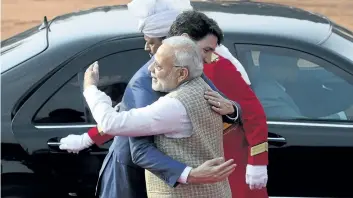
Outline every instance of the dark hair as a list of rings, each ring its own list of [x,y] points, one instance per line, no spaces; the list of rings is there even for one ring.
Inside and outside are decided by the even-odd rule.
[[[156,39],[160,39],[158,40],[162,41],[168,37],[165,36],[163,37],[159,37]]]
[[[203,13],[196,11],[185,11],[179,15],[173,23],[168,33],[169,37],[174,36],[180,36],[184,33],[187,33],[193,40],[198,41],[202,39],[209,34],[216,36],[218,40],[218,44],[220,44],[223,40],[223,33],[216,21],[208,17]]]

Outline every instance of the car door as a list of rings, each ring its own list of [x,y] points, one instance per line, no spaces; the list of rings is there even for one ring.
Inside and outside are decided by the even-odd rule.
[[[319,57],[302,51],[280,47],[255,45],[235,44],[236,50],[239,59],[244,65],[252,82],[251,86],[264,108],[266,113],[269,129],[268,139],[270,147],[269,151],[268,182],[268,191],[270,196],[303,197],[353,197],[352,182],[344,179],[353,177],[353,161],[351,157],[353,153],[353,76],[347,72]]]
[[[99,88],[107,93],[112,99],[114,104],[120,102],[126,86],[131,77],[140,67],[146,63],[149,58],[147,53],[143,51],[144,41],[142,37],[137,38],[123,39],[114,39],[88,49],[84,52],[71,59],[56,72],[49,77],[24,103],[15,116],[13,122],[13,130],[22,145],[32,157],[35,165],[41,164],[37,169],[39,174],[42,175],[44,180],[51,182],[62,190],[65,189],[68,193],[75,194],[83,194],[93,195],[101,164],[108,151],[111,141],[101,146],[95,146],[82,152],[77,155],[68,153],[59,149],[59,139],[70,134],[82,134],[95,126],[95,122],[92,117],[82,94],[82,86],[84,70],[97,59],[100,65],[100,75],[101,79]]]

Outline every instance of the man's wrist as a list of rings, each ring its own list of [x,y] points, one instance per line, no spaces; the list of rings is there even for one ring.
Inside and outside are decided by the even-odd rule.
[[[96,91],[98,89],[96,85],[95,85],[89,84],[91,85],[85,85],[83,91],[84,94],[91,91],[92,90]]]
[[[267,173],[267,166],[265,165],[254,165],[248,164],[246,168],[246,174],[252,175],[256,175],[265,174]]]
[[[91,143],[89,144],[94,144],[94,142],[90,137],[88,134],[89,133],[84,133],[83,135],[86,142]]]
[[[105,132],[100,132],[98,128],[99,127],[94,127],[90,129],[89,129],[88,133],[87,133],[91,140],[97,145],[101,145],[108,141],[109,140],[113,138],[113,136],[105,134],[103,133]]]
[[[195,173],[195,169],[192,168],[190,171],[190,172],[187,178],[187,182],[188,184],[195,183],[196,178],[194,174]]]
[[[188,182],[189,175],[192,169],[192,167],[189,167],[189,166],[185,168],[178,180],[178,182],[183,184],[187,184]]]
[[[231,101],[232,103],[232,105],[234,109],[233,113],[229,114],[226,115],[228,119],[235,121],[239,118],[239,110],[237,105]]]
[[[83,136],[83,141],[86,147],[88,147],[94,144],[94,142],[90,137],[88,134],[89,133],[84,133]]]

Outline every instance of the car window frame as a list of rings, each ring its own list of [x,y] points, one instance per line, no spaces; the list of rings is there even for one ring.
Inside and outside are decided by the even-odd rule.
[[[32,120],[37,125],[49,125],[58,124],[62,125],[79,124],[90,124],[94,125],[95,122],[87,104],[82,93],[83,91],[83,87],[84,71],[91,65],[86,65],[79,73],[75,74],[66,82],[57,89],[45,102],[37,111]],[[47,113],[47,109],[58,110],[46,105],[55,97],[62,93],[61,90],[70,83],[74,78],[74,83],[78,83],[77,90],[79,96],[75,93],[76,98],[81,100],[79,103],[80,106],[74,106],[80,108],[71,108],[71,105],[63,106],[61,108],[67,108],[74,110],[80,111],[83,115],[80,117],[84,118],[84,121],[76,122],[50,122],[50,118],[48,122],[37,122],[38,119],[48,118],[50,117],[46,117],[38,118],[39,113],[45,110]],[[110,74],[118,75],[123,77],[122,83],[124,83],[126,87],[130,79],[125,78],[127,77],[131,78],[135,73],[143,64],[134,65],[134,68],[129,67],[120,69],[115,67],[121,62],[125,61],[121,59],[127,56],[141,57],[142,54],[147,56],[143,58],[148,58],[148,55],[143,48],[138,49],[134,49],[122,51],[117,52],[106,56],[99,59],[98,61],[105,59],[104,63],[109,63],[108,65],[104,65],[100,64],[100,82],[103,81],[105,76],[111,76]],[[104,74],[104,67],[107,67],[108,73]],[[149,60],[139,59],[144,61],[136,61],[145,63]],[[125,65],[119,65],[125,67],[127,63],[125,62]],[[121,95],[122,97],[123,93],[122,91]],[[62,99],[62,96],[58,97]],[[72,100],[70,98],[68,102]],[[102,89],[103,93],[105,91]],[[97,86],[100,88],[100,85]],[[131,64],[131,60],[129,63]],[[107,93],[111,97],[111,96]]]
[[[59,84],[58,86],[51,89],[53,90],[49,96],[41,101],[45,101],[45,103],[42,103],[40,107],[35,112],[31,118],[33,119],[41,109],[46,103],[49,100],[64,86],[75,76],[79,79],[77,80],[83,79],[83,74],[90,64],[97,60],[105,58],[115,54],[122,53],[127,51],[136,50],[143,50],[143,45],[137,48],[135,47],[131,48],[127,47],[128,48],[120,50],[118,49],[114,50],[114,48],[110,52],[105,54],[101,56],[96,56],[96,58],[90,57],[88,62],[87,60],[80,63],[72,63],[75,61],[71,61],[68,63],[61,69],[44,83],[45,84],[51,81],[62,72],[67,74],[61,76],[67,76],[67,79],[56,79],[60,82],[54,82],[54,84]],[[69,126],[73,125],[92,126],[96,126],[89,121],[90,116],[87,116],[87,112],[84,112],[85,116],[86,122],[74,123],[52,123],[48,124],[36,123],[32,123],[39,128],[44,128],[49,125],[53,127],[56,125],[61,127],[66,125]],[[82,99],[84,104],[83,108],[88,108],[83,96],[82,95]],[[94,52],[86,52],[83,56],[95,54]],[[83,84],[79,82],[80,88],[83,92]],[[124,42],[124,39],[118,39],[117,43]],[[75,67],[76,64],[81,66]],[[114,43],[114,40],[109,42]],[[82,65],[86,65],[83,68]]]
[[[45,103],[42,104],[37,110],[31,119],[32,119],[32,122],[37,125],[46,125],[45,123],[37,122],[35,120],[39,114],[52,98],[56,96],[56,94],[58,94],[72,79],[76,78],[76,79],[79,86],[79,91],[83,92],[82,91],[83,89],[82,85],[83,84],[78,82],[80,79],[80,75],[78,74],[74,74],[76,75],[71,76],[68,80],[52,93],[49,98],[46,99]],[[86,114],[85,109],[85,104],[83,96],[80,97],[80,98],[82,102],[82,107],[81,107],[83,111],[81,112],[83,113],[86,120],[85,122],[78,122],[81,123],[88,123]],[[73,124],[75,122],[73,122],[69,124]]]
[[[76,54],[75,57],[71,57],[68,62],[63,65],[54,73],[47,74],[50,75],[42,85],[24,101],[21,107],[13,118],[12,127],[14,133],[18,138],[24,148],[30,153],[40,149],[47,148],[48,146],[42,144],[49,140],[53,135],[53,131],[56,131],[58,137],[63,137],[72,134],[81,134],[90,128],[96,126],[95,124],[77,123],[72,123],[62,124],[58,123],[48,124],[41,124],[32,122],[33,117],[46,101],[50,98],[66,83],[75,75],[81,72],[85,72],[82,70],[97,60],[113,54],[125,51],[137,49],[143,49],[144,41],[142,35],[137,36],[124,38],[120,37],[104,41],[97,45],[92,46],[84,51],[84,53]],[[38,133],[42,134],[38,138],[44,138],[46,141],[37,141],[41,143],[30,147],[27,142],[28,138],[32,133]]]
[[[342,68],[320,57],[320,55],[316,55],[312,53],[301,50],[280,46],[271,45],[271,46],[267,45],[255,44],[242,44],[234,43],[235,48],[239,59],[243,64],[247,72],[250,72],[249,67],[247,64],[247,60],[245,56],[244,57],[244,52],[251,51],[259,51],[274,52],[275,54],[284,55],[289,52],[294,52],[295,54],[299,54],[297,58],[302,58],[317,64],[324,69],[333,73],[337,76],[344,79],[348,82],[353,85],[353,75],[352,75]],[[346,121],[342,120],[320,120],[300,119],[282,120],[268,119],[267,122],[276,125],[280,124],[281,125],[288,125],[307,126],[308,124],[311,126],[336,127],[353,128],[353,121],[351,120]]]
[[[96,124],[96,123],[91,112],[90,111],[87,103],[83,96],[83,99],[85,111],[84,113],[85,113],[87,125],[95,126]],[[132,49],[118,52],[116,53],[111,54],[107,56],[100,58],[101,59],[107,58],[107,57],[116,55],[116,54],[129,52],[134,51],[143,51],[144,54],[150,58],[148,52],[147,53],[143,47],[140,48]],[[79,82],[83,92],[83,87],[84,71],[91,65],[87,65],[81,72],[77,74],[80,81],[81,78],[81,81]],[[131,79],[134,75],[143,65],[147,63],[149,59],[147,59],[143,64],[139,65],[139,66],[133,74],[132,72],[130,79],[126,81],[126,85],[125,89],[126,89]],[[99,84],[97,88],[104,92],[105,91],[99,88],[101,88]],[[101,74],[103,73],[101,70],[100,75],[100,79],[103,75]],[[100,68],[105,66],[100,65]],[[107,95],[110,97],[111,97],[108,93]],[[120,103],[116,103],[115,105],[117,105]],[[124,94],[123,92],[122,97]],[[121,99],[122,100],[123,96]],[[111,99],[113,100],[112,97]],[[102,80],[101,78],[100,80]],[[114,102],[113,104],[114,106]],[[99,61],[98,62],[99,64]],[[125,93],[125,90],[124,91]]]

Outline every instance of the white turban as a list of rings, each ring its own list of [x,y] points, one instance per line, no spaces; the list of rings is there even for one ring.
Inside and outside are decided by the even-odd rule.
[[[133,0],[127,5],[130,12],[138,18],[139,22],[138,29],[146,36],[154,38],[159,37],[163,37],[167,36],[170,28],[172,24],[175,20],[179,14],[180,14],[184,11],[193,9],[190,3],[190,0]]]
[[[166,37],[169,31],[172,24],[176,19],[178,15],[187,10],[194,10],[190,3],[190,0],[133,0],[127,5],[129,10],[134,16],[138,18],[139,22],[138,29],[145,35],[152,38]],[[221,45],[216,48],[216,52],[225,58],[231,61],[236,68],[241,74],[246,83],[250,85],[251,83],[247,74],[243,66],[229,51],[225,46]]]

